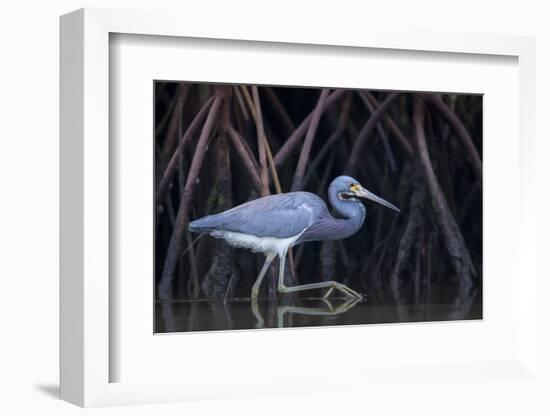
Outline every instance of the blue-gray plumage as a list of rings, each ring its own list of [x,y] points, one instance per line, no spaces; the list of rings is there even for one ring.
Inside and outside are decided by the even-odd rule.
[[[281,293],[320,288],[328,288],[325,298],[335,289],[348,296],[361,297],[358,293],[340,283],[331,281],[288,287],[284,286],[284,264],[287,251],[291,247],[304,242],[311,241],[344,239],[354,234],[361,228],[366,216],[366,209],[358,198],[370,199],[399,212],[398,208],[366,190],[354,178],[347,176],[340,176],[333,180],[328,189],[329,201],[340,218],[334,218],[330,213],[324,201],[314,194],[307,192],[294,192],[267,196],[246,203],[221,213],[204,217],[191,222],[188,229],[193,232],[207,233],[217,238],[223,238],[230,244],[266,254],[267,259],[252,289],[252,299],[257,299],[260,284],[273,258],[278,254],[280,262],[278,289]]]

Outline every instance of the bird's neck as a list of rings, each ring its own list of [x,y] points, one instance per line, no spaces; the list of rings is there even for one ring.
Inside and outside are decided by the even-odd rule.
[[[339,199],[337,193],[330,193],[329,198],[332,206],[340,218],[334,218],[334,222],[338,224],[337,231],[334,235],[334,239],[346,238],[356,233],[364,223],[366,215],[366,208],[360,201],[346,201]]]

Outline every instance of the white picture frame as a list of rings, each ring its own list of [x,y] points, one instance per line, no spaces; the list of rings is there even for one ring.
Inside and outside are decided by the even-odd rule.
[[[389,50],[424,51],[447,54],[494,55],[517,57],[519,72],[519,188],[517,270],[522,270],[522,279],[517,294],[517,347],[509,357],[494,361],[480,360],[467,363],[443,362],[437,365],[417,361],[412,374],[410,367],[396,368],[383,367],[367,372],[344,366],[340,369],[331,369],[330,377],[370,386],[419,382],[426,383],[440,380],[479,383],[488,377],[510,381],[537,383],[536,337],[536,320],[535,217],[526,213],[534,212],[533,185],[529,179],[535,170],[535,40],[529,37],[484,34],[381,31],[376,29],[365,29],[358,33],[351,29],[329,34],[320,26],[310,26],[306,32],[291,28],[281,32],[275,25],[250,23],[237,33],[231,22],[221,19],[206,27],[194,17],[176,14],[94,9],[83,9],[61,17],[61,361],[61,398],[81,406],[98,406],[190,400],[195,398],[236,397],[278,393],[325,392],[348,388],[348,384],[321,383],[317,374],[293,373],[291,383],[287,373],[269,373],[269,380],[253,381],[239,380],[227,390],[215,385],[206,376],[174,381],[111,382],[110,365],[119,358],[110,347],[110,313],[116,306],[110,296],[109,215],[110,160],[109,155],[109,42],[110,34],[122,34],[255,42],[278,42],[283,50],[286,44],[313,45],[330,45],[337,48],[369,48]],[[281,337],[280,331],[269,336]],[[311,337],[307,330],[303,337]]]

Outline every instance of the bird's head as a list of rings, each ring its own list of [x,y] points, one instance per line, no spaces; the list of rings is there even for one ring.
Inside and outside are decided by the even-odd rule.
[[[329,188],[333,193],[334,191],[340,200],[358,202],[360,198],[371,200],[398,212],[401,212],[397,207],[369,191],[365,188],[355,179],[349,176],[339,176],[333,180]]]

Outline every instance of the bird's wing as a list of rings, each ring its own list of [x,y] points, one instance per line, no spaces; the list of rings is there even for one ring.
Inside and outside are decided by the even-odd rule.
[[[232,231],[262,237],[288,238],[298,235],[310,226],[313,222],[317,213],[325,205],[323,201],[315,195],[303,192],[290,193],[274,195],[254,200],[219,214],[205,217],[192,223],[193,227],[212,230]]]

